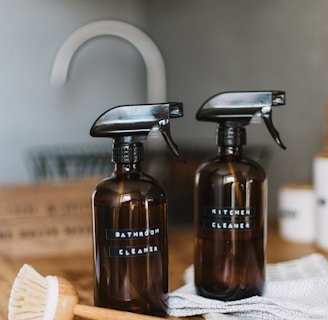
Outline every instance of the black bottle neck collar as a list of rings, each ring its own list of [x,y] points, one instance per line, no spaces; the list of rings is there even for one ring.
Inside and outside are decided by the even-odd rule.
[[[142,159],[143,161],[143,144],[139,142],[125,143],[115,143],[114,141],[113,148],[112,161],[115,163],[128,164],[132,164],[139,163]]]
[[[244,127],[227,127],[219,126],[217,132],[217,142],[218,146],[233,147],[239,147],[246,144],[246,131]]]

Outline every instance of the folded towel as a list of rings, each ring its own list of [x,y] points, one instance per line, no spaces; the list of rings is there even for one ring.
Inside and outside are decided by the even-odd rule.
[[[169,315],[179,317],[183,316],[204,315],[207,320],[220,319],[259,319],[277,320],[328,319],[328,262],[324,256],[320,254],[313,254],[302,258],[286,262],[275,264],[268,264],[266,268],[266,278],[267,276],[266,288],[263,296],[256,296],[240,300],[225,302],[219,300],[209,299],[197,295],[193,281],[193,266],[189,267],[185,273],[186,285],[169,294]]]

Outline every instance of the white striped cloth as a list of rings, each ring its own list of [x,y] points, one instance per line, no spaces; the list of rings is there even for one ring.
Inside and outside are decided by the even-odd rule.
[[[201,297],[196,294],[193,282],[193,266],[189,267],[185,273],[186,285],[169,294],[169,315],[178,317],[198,315],[203,315],[207,320],[252,319],[285,320],[328,319],[328,262],[324,256],[320,254],[313,254],[302,258],[276,264],[268,264],[266,268],[266,288],[263,296],[256,296],[240,300],[225,302]]]

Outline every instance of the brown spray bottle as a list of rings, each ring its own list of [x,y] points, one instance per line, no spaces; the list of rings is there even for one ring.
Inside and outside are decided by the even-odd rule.
[[[173,153],[182,159],[178,150],[170,135],[170,118],[183,117],[183,103],[162,103],[160,104],[128,105],[120,106],[110,109],[99,117],[92,126],[90,134],[95,137],[108,137],[113,138],[113,150],[112,159],[115,165],[115,169],[111,176],[101,181],[96,187],[92,197],[93,215],[95,288],[95,305],[139,313],[155,315],[165,315],[167,306],[168,282],[167,212],[167,201],[164,189],[154,178],[142,172],[140,164],[143,158],[143,143],[152,129],[157,128],[163,135]]]
[[[244,127],[249,124],[252,118],[258,116],[262,117],[270,133],[279,146],[285,149],[272,122],[272,107],[285,105],[285,93],[281,91],[253,92],[224,92],[210,98],[201,106],[196,116],[197,120],[214,122],[218,124],[217,134],[218,154],[213,158],[200,165],[195,175],[194,208],[196,233],[195,238],[195,255],[194,259],[195,275],[195,285],[198,294],[211,298],[227,301],[240,299],[262,294],[265,281],[265,261],[267,198],[267,180],[265,171],[258,163],[243,156],[242,147],[246,142],[246,131]]]

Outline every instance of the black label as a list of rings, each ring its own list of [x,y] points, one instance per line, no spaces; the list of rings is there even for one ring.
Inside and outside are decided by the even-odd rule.
[[[110,257],[129,257],[142,256],[154,254],[161,252],[161,245],[156,241],[156,237],[159,237],[161,234],[161,227],[151,227],[153,228],[137,229],[106,229],[106,240],[111,241],[116,240],[120,240],[120,245],[109,245],[108,249]],[[135,240],[143,240],[146,245],[140,245],[140,241],[136,246],[131,245]],[[155,242],[154,244],[149,244],[149,241],[146,239],[150,239],[153,238]],[[129,245],[122,245],[122,240],[124,244],[125,240]]]
[[[116,247],[109,247],[109,256],[112,257],[129,257],[142,256],[154,254],[162,252],[161,251],[161,245],[159,244],[153,244],[155,245],[140,246],[136,246],[136,247],[132,246]]]
[[[203,214],[203,227],[208,229],[225,230],[251,230],[255,228],[255,210],[252,208],[230,208],[226,207],[224,208],[220,208],[209,206],[205,206]]]
[[[227,208],[229,207],[222,208],[218,208],[210,206],[206,206],[205,208],[204,206],[204,216],[217,217],[245,217],[249,216],[249,217],[253,216],[254,218],[255,214],[255,210],[252,208]]]
[[[116,229],[106,229],[106,240],[118,240],[147,238],[150,237],[158,236],[161,234],[161,230],[158,226],[154,228],[142,229],[129,230],[125,229],[114,230]]]

